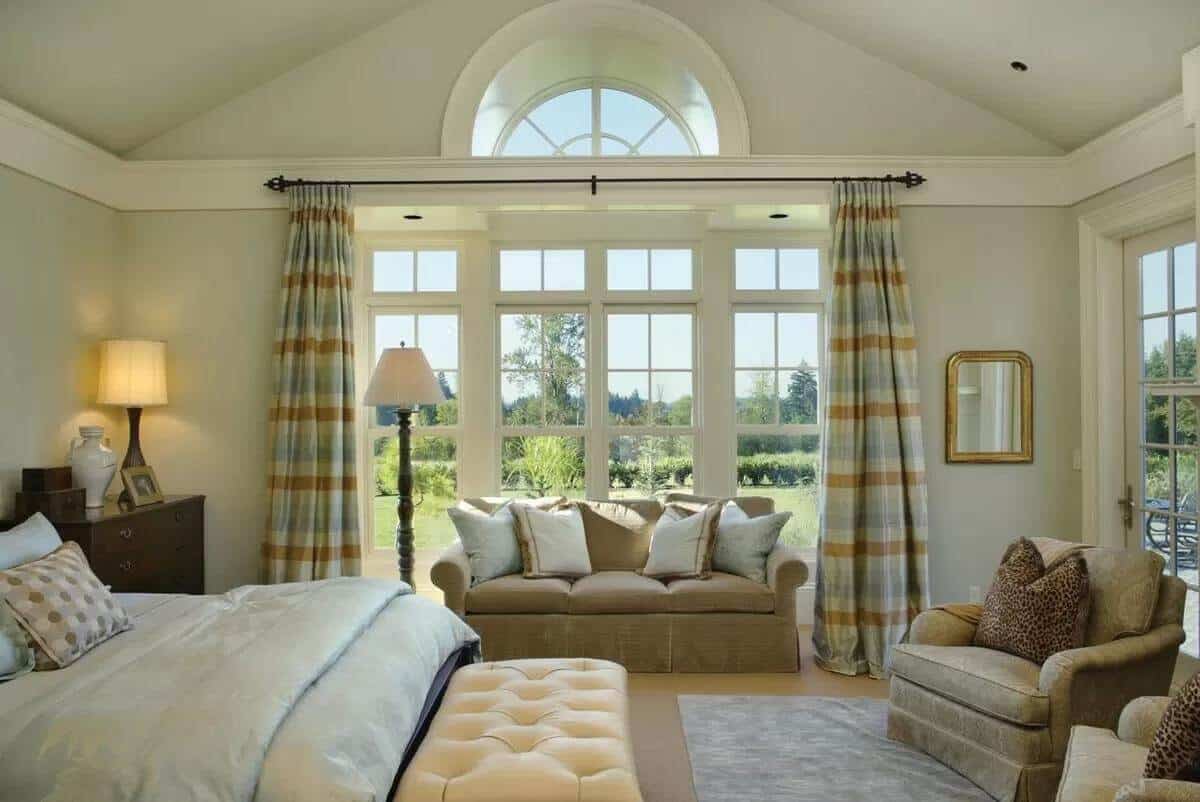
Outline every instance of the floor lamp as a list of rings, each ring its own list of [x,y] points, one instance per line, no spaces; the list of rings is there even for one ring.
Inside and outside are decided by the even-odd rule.
[[[400,348],[388,348],[383,351],[371,376],[363,401],[364,405],[370,407],[397,407],[397,415],[399,456],[396,542],[401,579],[414,588],[413,479],[411,459],[411,418],[414,408],[423,404],[436,404],[445,400],[443,390],[421,349],[404,347],[403,341]]]

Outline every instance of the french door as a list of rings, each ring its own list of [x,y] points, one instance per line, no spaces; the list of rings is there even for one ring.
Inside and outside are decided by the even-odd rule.
[[[1191,220],[1124,241],[1125,279],[1126,477],[1129,488],[1126,545],[1152,550],[1164,556],[1167,573],[1182,578],[1188,586],[1185,626],[1188,638],[1183,651],[1200,657],[1200,601],[1197,536],[1200,531],[1200,435],[1198,421],[1200,398],[1196,360],[1197,314],[1196,227]]]

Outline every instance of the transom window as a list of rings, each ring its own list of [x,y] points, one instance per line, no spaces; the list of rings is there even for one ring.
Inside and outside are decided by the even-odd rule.
[[[735,288],[740,291],[771,290],[815,290],[819,288],[820,254],[816,248],[737,248],[735,252]]]
[[[561,87],[535,99],[523,112],[517,114],[502,133],[495,155],[525,157],[572,156],[691,156],[699,153],[695,139],[680,116],[664,102],[653,98],[649,92],[628,86],[617,87],[598,82],[589,82],[582,86],[576,84],[565,89]]]
[[[691,249],[611,249],[607,250],[607,288],[611,291],[687,291],[693,289],[693,262]]]
[[[501,292],[524,292],[537,291],[560,292],[583,291],[586,285],[586,259],[584,249],[522,249],[518,250],[502,249],[499,254],[500,288]]]
[[[372,255],[372,286],[375,293],[455,292],[457,288],[457,251],[445,249],[423,250],[375,250]]]

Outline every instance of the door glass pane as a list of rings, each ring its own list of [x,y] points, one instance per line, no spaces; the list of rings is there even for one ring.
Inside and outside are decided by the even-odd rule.
[[[453,541],[457,534],[445,510],[456,503],[457,487],[456,441],[453,437],[433,436],[414,436],[411,441],[415,489],[422,502],[414,511],[414,536],[417,550],[441,551]],[[375,489],[373,501],[373,535],[376,548],[394,548],[397,522],[398,470],[398,441],[395,435],[375,438],[373,445],[373,478]]]
[[[409,346],[415,345],[416,339],[415,316],[410,314],[399,314],[397,315],[376,315],[375,320],[375,358],[376,362],[385,348],[400,347],[402,343]]]
[[[778,376],[780,403],[780,414],[781,424],[817,424],[818,406],[818,381],[816,372],[809,370],[794,370],[792,371],[780,371]]]
[[[501,375],[501,387],[502,421],[504,425],[523,426],[534,426],[541,425],[543,421],[543,399],[541,385],[541,372],[525,372],[503,371]]]
[[[778,334],[779,352],[778,363],[780,367],[814,367],[819,364],[818,315],[810,313],[779,313],[778,318]]]
[[[1144,441],[1148,443],[1167,445],[1169,432],[1169,399],[1164,396],[1157,396],[1144,392]]]
[[[651,367],[658,369],[690,369],[692,365],[692,316],[688,314],[653,314],[651,318]]]
[[[693,483],[693,439],[689,436],[620,436],[611,439],[609,445],[609,498],[633,498],[659,495],[675,490],[689,490]]]
[[[735,249],[735,288],[739,290],[772,290],[776,288],[775,253],[774,249]]]
[[[412,251],[376,251],[373,255],[373,291],[378,292],[413,292],[414,268],[414,255]]]
[[[609,368],[618,369],[649,369],[649,316],[644,314],[610,314],[608,318],[607,333],[607,355]]]
[[[650,397],[648,372],[616,372],[610,371],[608,375],[608,405],[609,423],[617,425],[642,425],[647,423],[648,405]]]
[[[736,313],[735,318],[735,365],[739,367],[775,367],[775,315],[771,313]]]
[[[582,372],[585,367],[586,335],[586,316],[581,313],[557,313],[543,316],[542,329],[544,345],[544,369],[553,374]]]
[[[456,290],[457,280],[457,253],[453,251],[420,251],[417,255],[417,290],[423,292],[452,292]]]
[[[1170,481],[1169,472],[1169,455],[1166,450],[1152,449],[1143,449],[1144,468],[1143,472],[1144,480],[1143,497],[1145,506],[1156,510],[1160,509],[1165,510],[1169,508]]]
[[[1150,379],[1168,379],[1167,355],[1168,351],[1168,322],[1166,317],[1160,317],[1142,321],[1143,339],[1143,375]]]
[[[744,424],[776,424],[776,391],[775,382],[776,376],[773,370],[740,371],[735,372],[736,413],[737,423]]]
[[[815,249],[781,249],[779,253],[780,269],[780,290],[814,290],[819,288],[819,251]]]
[[[1174,378],[1195,378],[1196,356],[1196,336],[1197,316],[1195,312],[1175,315]]]
[[[648,251],[641,249],[609,249],[607,253],[607,285],[609,290],[648,290]]]
[[[585,421],[585,410],[584,377],[581,372],[572,372],[567,370],[545,373],[546,425],[581,426]]]
[[[656,371],[651,374],[651,395],[653,403],[652,422],[659,425],[678,426],[691,426],[693,422],[693,376],[692,372],[672,371],[668,372]]]
[[[502,441],[501,467],[502,495],[512,497],[533,497],[560,495],[572,498],[583,498],[585,470],[585,450],[583,437],[561,436],[524,436],[520,437],[505,437]]]
[[[423,314],[418,316],[417,327],[418,338],[416,342],[424,353],[431,367],[435,370],[452,370],[458,368],[458,316],[453,314]]]
[[[1195,658],[1200,658],[1200,594],[1194,590],[1190,590],[1187,594],[1185,604],[1184,625],[1187,641],[1180,647],[1183,652]],[[1181,571],[1181,577],[1188,576],[1186,580],[1194,587],[1197,581],[1197,571],[1193,568],[1186,571]]]
[[[737,482],[739,495],[767,496],[773,498],[777,512],[791,512],[792,516],[781,534],[781,540],[787,544],[804,548],[815,546],[818,534],[819,438],[814,435],[799,436],[742,434],[737,437]]]
[[[1173,256],[1174,260],[1174,308],[1180,308],[1196,306],[1196,243],[1192,242],[1175,247]]]
[[[501,367],[512,369],[537,369],[541,367],[541,317],[534,314],[506,314],[501,316]]]
[[[692,286],[692,251],[687,249],[656,249],[651,251],[651,290],[690,290]]]
[[[1144,548],[1158,553],[1169,561],[1170,549],[1170,529],[1172,525],[1169,516],[1164,512],[1151,511],[1142,514],[1142,529]]]
[[[433,405],[423,405],[419,407],[415,420],[416,424],[426,426],[455,426],[459,421],[458,407],[459,403],[459,375],[457,371],[443,370],[436,370],[435,374],[446,400],[439,404]],[[389,426],[395,419],[393,414],[386,422]]]
[[[541,288],[541,255],[539,251],[533,250],[501,250],[500,255],[500,290],[505,291],[535,291]]]
[[[1176,451],[1175,455],[1175,493],[1174,510],[1184,514],[1197,515],[1197,458],[1195,452]]]
[[[1143,314],[1151,314],[1166,311],[1168,307],[1168,278],[1167,273],[1168,259],[1167,250],[1147,254],[1141,257],[1142,297]]]
[[[583,250],[546,250],[544,254],[545,291],[581,291],[585,289],[585,254]]]
[[[1191,399],[1177,398],[1174,401],[1176,410],[1175,419],[1175,444],[1180,445],[1197,445],[1197,409],[1195,404]]]

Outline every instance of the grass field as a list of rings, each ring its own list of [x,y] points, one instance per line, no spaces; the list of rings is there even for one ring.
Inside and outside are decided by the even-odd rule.
[[[818,534],[818,519],[817,490],[816,486],[792,487],[780,487],[761,486],[740,488],[739,495],[754,495],[774,498],[777,512],[791,511],[793,516],[785,528],[781,538],[785,543],[804,548],[815,546]]]

